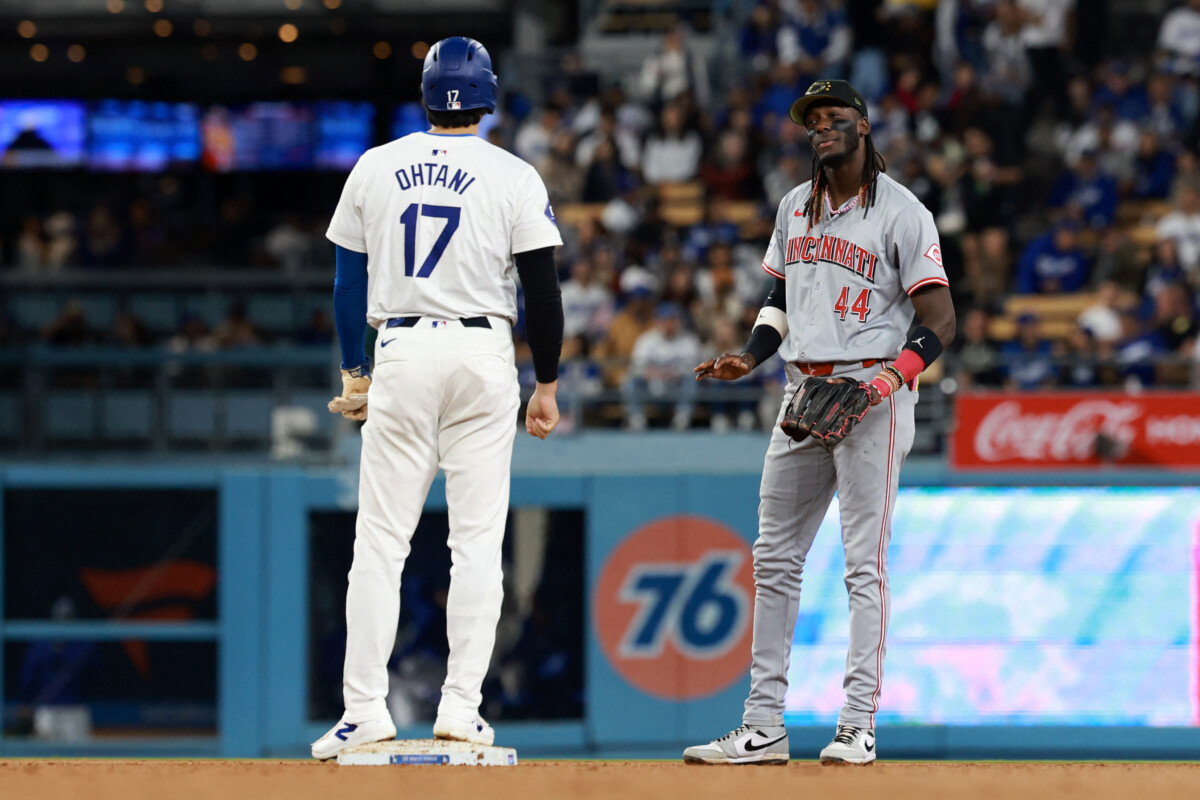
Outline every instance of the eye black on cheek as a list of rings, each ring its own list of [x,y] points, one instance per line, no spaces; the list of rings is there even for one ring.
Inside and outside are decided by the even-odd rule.
[[[830,124],[831,128],[840,133],[848,133],[854,129],[856,125],[856,121],[846,118],[834,118]]]

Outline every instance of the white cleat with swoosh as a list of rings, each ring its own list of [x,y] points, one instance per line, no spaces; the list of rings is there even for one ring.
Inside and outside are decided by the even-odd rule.
[[[785,726],[742,725],[729,733],[707,744],[687,748],[683,754],[684,763],[727,765],[752,764],[767,765],[786,765],[789,759],[788,735]]]

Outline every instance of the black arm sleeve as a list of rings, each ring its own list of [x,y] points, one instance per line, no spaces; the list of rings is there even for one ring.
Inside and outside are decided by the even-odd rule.
[[[562,346],[564,318],[559,284],[553,254],[553,246],[515,254],[514,258],[525,296],[526,321],[527,337],[532,356],[537,383],[550,383],[557,380]]]
[[[756,366],[766,360],[778,350],[782,343],[782,338],[778,330],[769,325],[757,325],[753,329],[743,352],[750,354],[755,360]],[[786,283],[784,279],[776,278],[775,283],[764,304],[781,310],[786,314]]]

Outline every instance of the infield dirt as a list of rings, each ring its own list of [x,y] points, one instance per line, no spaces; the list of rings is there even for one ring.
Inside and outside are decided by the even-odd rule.
[[[513,768],[395,766],[391,767],[348,767],[305,761],[31,760],[0,762],[0,798],[75,800],[208,799],[218,800],[286,798],[290,800],[434,800],[441,798],[500,800],[619,798],[755,800],[875,797],[884,800],[927,800],[937,797],[1037,800],[1041,798],[1180,798],[1200,796],[1200,763],[934,763],[888,762],[866,767],[824,767],[810,763],[793,763],[785,767],[710,767],[646,761],[611,761],[527,762]]]

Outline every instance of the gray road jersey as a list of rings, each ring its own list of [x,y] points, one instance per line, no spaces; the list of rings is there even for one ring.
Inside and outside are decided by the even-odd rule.
[[[810,228],[802,209],[811,191],[811,181],[796,187],[783,198],[777,213],[775,230],[762,266],[771,275],[785,279],[789,333],[779,351],[784,360],[810,362],[853,361],[896,358],[902,348],[915,313],[909,295],[928,285],[948,286],[934,217],[911,192],[883,173],[877,178],[876,200],[866,216],[855,198],[836,212],[826,207],[821,220]]]

